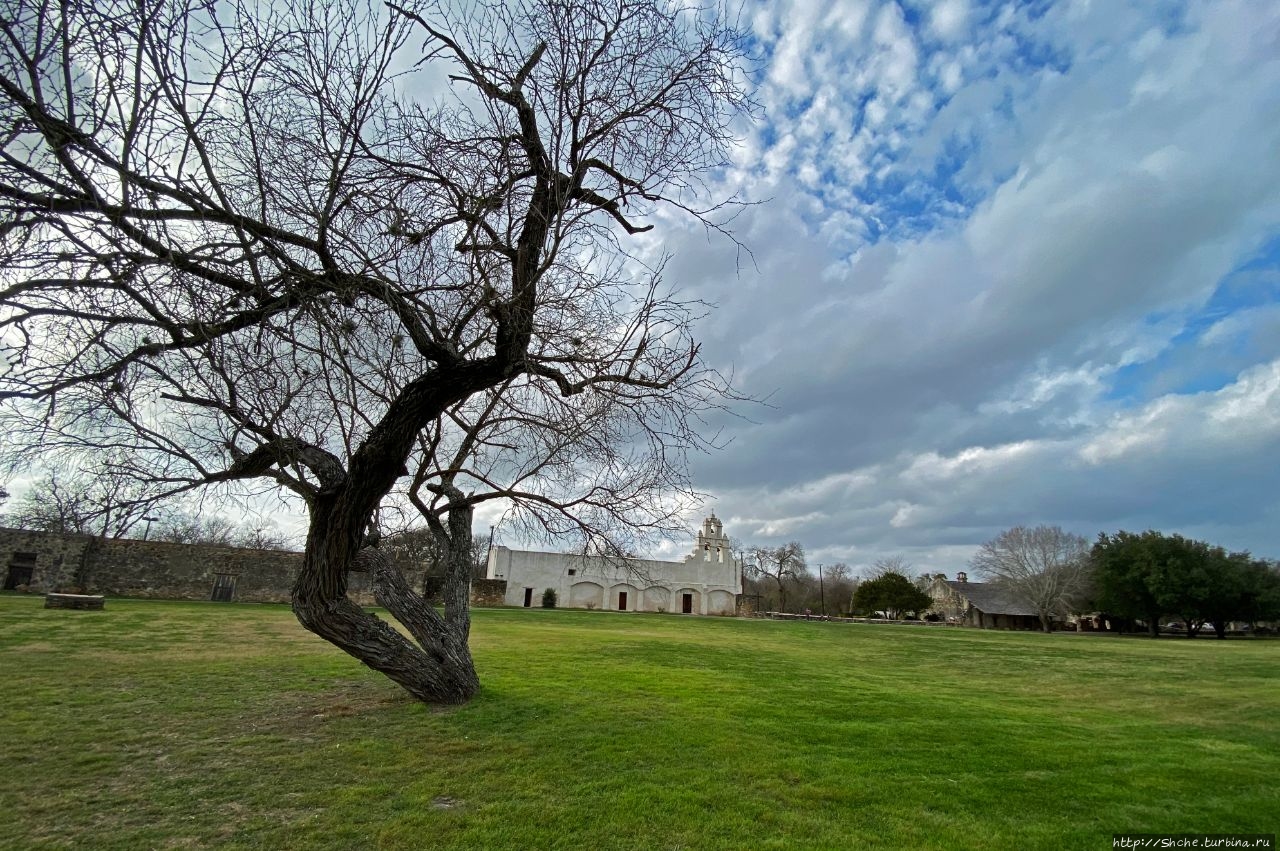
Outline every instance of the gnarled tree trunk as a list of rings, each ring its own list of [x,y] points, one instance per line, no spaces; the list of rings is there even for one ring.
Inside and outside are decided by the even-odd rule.
[[[304,567],[293,590],[293,611],[304,627],[392,680],[419,699],[431,703],[461,704],[476,694],[479,683],[465,638],[460,642],[443,617],[409,586],[407,581],[384,553],[371,548],[362,550],[359,559],[372,575],[376,599],[412,634],[413,642],[385,621],[354,603],[345,594],[345,577],[338,594]]]
[[[304,627],[400,685],[415,697],[429,703],[456,704],[465,702],[477,693],[480,684],[468,646],[469,626],[469,564],[471,507],[456,507],[449,515],[449,562],[445,588],[446,609],[443,615],[414,590],[386,553],[372,545],[360,548],[349,569],[370,573],[376,601],[410,632],[412,641],[386,622],[346,597],[347,569],[322,558],[326,548],[311,540],[292,594],[292,610]]]

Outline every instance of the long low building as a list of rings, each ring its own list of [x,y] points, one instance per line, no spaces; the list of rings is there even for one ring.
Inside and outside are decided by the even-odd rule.
[[[742,568],[733,558],[720,520],[713,514],[705,519],[691,552],[682,562],[674,562],[515,550],[502,546],[491,547],[488,556],[487,579],[506,581],[505,604],[513,606],[538,607],[547,588],[555,592],[558,606],[589,609],[735,615],[742,590]]]

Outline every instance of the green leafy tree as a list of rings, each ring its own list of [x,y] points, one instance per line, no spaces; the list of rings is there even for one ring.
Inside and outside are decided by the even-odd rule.
[[[1273,560],[1253,559],[1243,568],[1245,589],[1244,607],[1240,614],[1241,618],[1255,624],[1261,621],[1280,621],[1280,564]]]
[[[1181,621],[1185,637],[1194,638],[1205,625],[1210,623],[1219,639],[1224,637],[1228,621],[1254,618],[1270,609],[1271,573],[1246,553],[1228,553],[1224,548],[1178,535],[1147,531],[1139,535],[1122,531],[1113,536],[1102,534],[1091,552],[1099,605],[1110,612],[1145,620],[1150,635],[1157,636],[1161,617],[1172,616]]]
[[[546,588],[543,593],[541,600],[541,608],[552,609],[556,608],[557,602],[557,594],[555,590],[551,588]]]
[[[1155,556],[1149,568],[1147,582],[1163,614],[1176,616],[1183,623],[1183,636],[1193,639],[1213,613],[1227,611],[1237,605],[1238,593],[1234,582],[1230,581],[1230,568],[1225,551],[1202,541],[1189,539],[1174,534],[1160,537],[1154,547]]]
[[[1217,638],[1224,638],[1228,622],[1236,620],[1248,621],[1252,624],[1280,618],[1280,574],[1273,563],[1253,558],[1246,552],[1228,554],[1222,553],[1208,565],[1210,583],[1213,591],[1202,608],[1204,622],[1213,626]]]
[[[1164,610],[1149,581],[1155,572],[1160,556],[1161,535],[1153,530],[1138,534],[1120,531],[1113,535],[1101,534],[1091,550],[1091,561],[1098,606],[1110,614],[1130,619],[1144,620],[1151,638],[1159,637],[1159,620]]]
[[[873,579],[862,582],[854,593],[853,602],[855,611],[870,612],[883,611],[888,618],[895,619],[901,617],[910,612],[919,613],[929,608],[932,604],[932,598],[920,589],[906,576],[900,573],[887,571]]]

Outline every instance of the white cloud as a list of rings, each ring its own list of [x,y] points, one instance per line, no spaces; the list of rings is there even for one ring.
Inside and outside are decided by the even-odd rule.
[[[1220,457],[1250,452],[1259,446],[1280,440],[1280,360],[1253,367],[1240,375],[1236,381],[1217,391],[1190,395],[1172,395],[1163,397],[1134,412],[1116,416],[1100,433],[1081,448],[1080,455],[1087,463],[1098,464],[1139,455],[1212,456]]]
[[[967,0],[942,0],[932,7],[929,18],[930,22],[930,27],[934,35],[945,40],[952,40],[965,34],[969,15],[969,6]]]
[[[763,97],[771,110],[805,102],[803,133],[781,117],[761,158],[768,162],[770,204],[747,215],[739,232],[755,250],[759,269],[725,280],[709,248],[677,253],[680,276],[720,305],[708,337],[708,354],[735,362],[743,387],[771,398],[774,408],[748,413],[759,425],[738,427],[732,448],[698,466],[724,515],[740,517],[753,534],[781,528],[821,556],[863,560],[899,551],[936,566],[1013,523],[1060,522],[1088,535],[1127,523],[1212,531],[1227,542],[1280,553],[1280,537],[1257,519],[1277,502],[1260,478],[1278,441],[1275,361],[1280,355],[1280,308],[1224,309],[1206,324],[1201,316],[1219,284],[1280,234],[1280,63],[1274,55],[1280,12],[1242,3],[1194,4],[1176,28],[1144,8],[1056,5],[1036,19],[1009,3],[993,15],[935,5],[916,34],[893,4],[881,4],[844,33],[790,6],[775,17],[788,54],[785,86],[770,79]],[[1217,369],[1227,386],[1194,394],[1198,375]]]

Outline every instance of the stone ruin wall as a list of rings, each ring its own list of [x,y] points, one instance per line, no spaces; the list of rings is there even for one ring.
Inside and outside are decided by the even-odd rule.
[[[290,601],[290,589],[302,562],[302,553],[126,539],[102,539],[81,535],[59,534],[0,528],[0,576],[6,576],[18,553],[35,553],[36,559],[28,590],[34,593],[61,591],[140,598],[210,600],[218,574],[235,576],[234,601],[286,603]],[[354,572],[350,577],[348,595],[362,605],[375,605],[366,576]],[[406,577],[414,588],[422,588],[424,570],[406,570]]]

